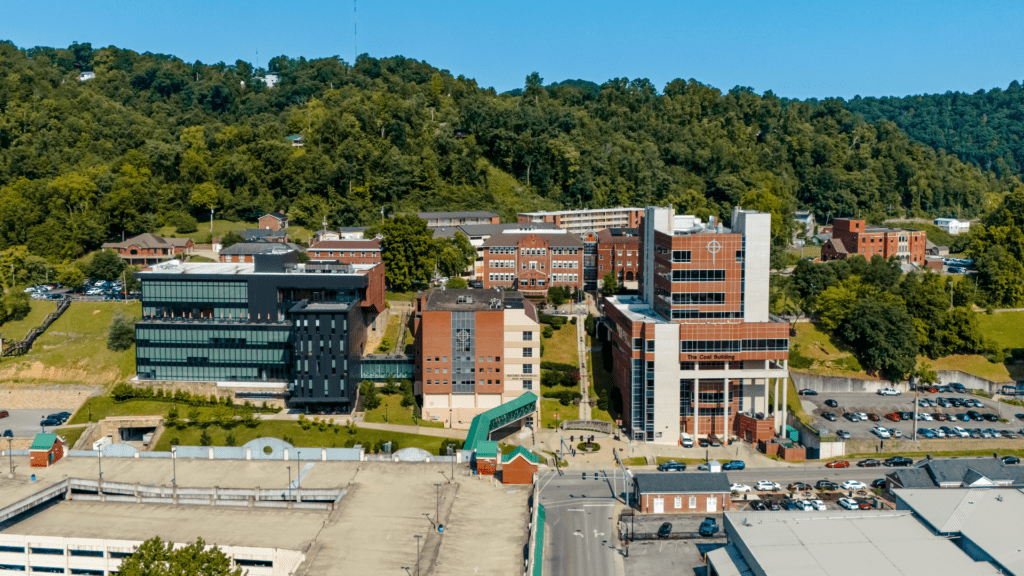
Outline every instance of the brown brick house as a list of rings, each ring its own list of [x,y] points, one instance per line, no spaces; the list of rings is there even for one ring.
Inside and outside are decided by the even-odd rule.
[[[726,511],[730,505],[730,484],[726,473],[672,473],[638,474],[634,477],[634,495],[639,511],[645,513],[712,513]]]
[[[920,265],[925,265],[927,239],[924,231],[908,230],[866,225],[864,220],[839,218],[834,220],[832,238],[822,247],[822,261],[847,258],[858,253],[869,260],[875,255],[880,255],[886,258],[895,257],[902,262],[910,262]]]
[[[381,244],[379,239],[369,239],[365,240],[341,240],[321,241],[313,243],[306,251],[310,261],[330,261],[348,264],[374,264],[382,262]]]
[[[52,434],[37,434],[30,449],[30,463],[31,467],[47,467],[53,464],[62,458],[65,454],[64,444],[57,435]]]
[[[179,255],[192,254],[194,247],[194,242],[189,238],[165,238],[149,233],[144,233],[121,242],[109,242],[102,245],[102,249],[111,249],[117,251],[122,259],[133,265],[148,265],[171,259]]]
[[[532,297],[544,298],[552,285],[582,290],[584,281],[583,258],[583,243],[578,237],[563,230],[535,230],[526,228],[506,231],[492,236],[482,244],[483,254],[482,279],[485,289],[498,288],[515,288]]]
[[[502,455],[502,464],[501,479],[503,484],[531,484],[538,469],[539,457],[521,446],[520,446],[510,453]]]
[[[640,246],[638,228],[608,228],[598,232],[597,236],[598,242],[597,281],[600,288],[603,284],[603,277],[609,272],[613,272],[619,283],[636,281],[640,265]]]
[[[259,228],[275,231],[285,230],[289,224],[288,216],[282,210],[275,213],[274,212],[266,214],[258,219]]]

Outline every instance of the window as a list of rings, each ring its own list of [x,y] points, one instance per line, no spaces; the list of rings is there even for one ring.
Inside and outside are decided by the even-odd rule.
[[[687,263],[691,262],[691,251],[687,250],[672,250],[672,261],[678,263]]]
[[[526,390],[532,390],[533,388],[533,384],[532,380],[524,380],[523,383],[523,389]]]
[[[524,364],[523,367],[523,373],[526,374],[532,374],[533,372],[533,365],[531,364]]]
[[[635,350],[641,350],[643,347],[643,339],[641,338],[633,338],[633,345],[632,349]]]
[[[725,293],[702,293],[689,292],[685,293],[672,293],[672,303],[684,305],[721,305],[725,303]]]
[[[689,507],[692,511],[692,509],[696,509],[696,496],[690,496],[689,499]]]
[[[677,509],[681,509],[682,507],[682,497],[677,495],[674,499],[674,508]]]
[[[647,340],[646,343],[646,352],[654,352],[655,350],[655,341],[653,340]]]
[[[522,337],[524,341],[532,341],[533,332],[531,331],[523,331]]]
[[[721,281],[725,280],[725,270],[672,270],[672,282],[700,282]]]
[[[524,348],[523,351],[523,357],[525,358],[529,358],[533,357],[533,349],[531,348]]]

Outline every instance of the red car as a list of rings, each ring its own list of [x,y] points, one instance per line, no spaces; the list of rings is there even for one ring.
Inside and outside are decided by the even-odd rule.
[[[878,415],[873,413],[868,413],[867,415],[869,420],[872,421],[876,421],[874,422],[880,421],[880,419]]]
[[[890,413],[885,415],[885,419],[886,418],[894,422],[898,422],[901,421],[900,415],[899,414],[894,412],[895,413]]]
[[[829,462],[825,465],[828,468],[846,468],[850,467],[850,462],[843,460],[837,460]]]

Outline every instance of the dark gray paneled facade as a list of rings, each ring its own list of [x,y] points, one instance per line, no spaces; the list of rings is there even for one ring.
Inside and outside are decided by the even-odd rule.
[[[370,277],[341,265],[297,265],[295,254],[257,256],[257,264],[210,264],[165,266],[137,274],[142,283],[143,319],[136,324],[136,361],[139,380],[286,382],[290,391],[290,401],[347,408],[356,400],[355,384],[360,376],[358,367],[371,311],[362,310]]]

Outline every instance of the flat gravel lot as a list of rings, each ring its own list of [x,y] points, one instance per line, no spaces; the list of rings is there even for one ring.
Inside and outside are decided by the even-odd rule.
[[[9,410],[10,417],[0,419],[0,434],[5,430],[11,429],[15,437],[31,437],[45,430],[38,424],[48,415],[64,411],[73,412],[75,408],[71,407],[69,408],[31,409]],[[44,432],[51,432],[55,427],[47,427]],[[5,409],[0,405],[0,410]]]
[[[815,425],[833,432],[841,429],[850,432],[852,439],[877,438],[871,431],[877,425],[900,430],[905,439],[911,436],[914,422],[893,422],[883,417],[888,413],[898,411],[913,411],[915,399],[913,394],[904,394],[900,396],[882,396],[870,393],[822,393],[816,396],[800,396],[803,405],[814,404],[814,410],[808,412],[815,418]],[[972,409],[982,413],[996,413],[1008,419],[1008,423],[984,421],[980,422],[944,421],[918,421],[918,428],[937,428],[941,426],[1005,430],[1019,433],[1024,425],[1014,414],[1024,412],[1024,409],[977,397],[982,403],[984,408],[956,408],[920,407],[918,411],[929,413],[960,414]],[[876,414],[882,419],[878,422],[869,421],[852,422],[842,416],[846,412]],[[923,394],[919,397],[934,400],[939,397],[952,398],[976,398],[960,394]],[[831,412],[839,418],[836,422],[828,421],[820,415],[825,412]],[[825,400],[834,399],[839,405],[835,408],[825,406]]]

